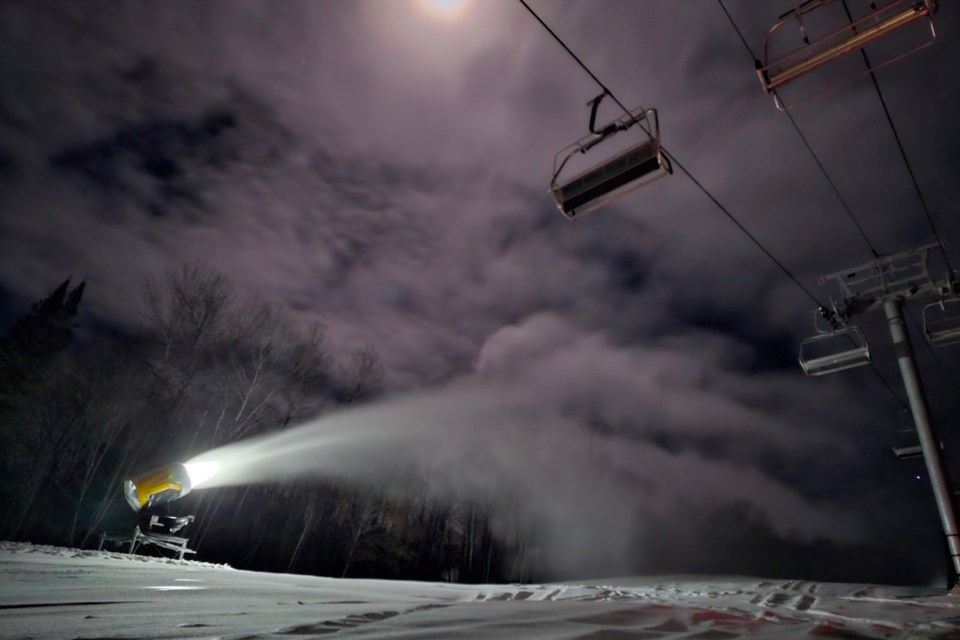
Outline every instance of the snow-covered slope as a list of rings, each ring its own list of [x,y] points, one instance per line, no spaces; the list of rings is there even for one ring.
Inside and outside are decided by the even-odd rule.
[[[561,640],[625,640],[635,638],[731,638],[747,635],[778,638],[825,637],[960,637],[960,599],[937,589],[830,584],[798,581],[768,581],[746,578],[642,578],[581,584],[513,585],[464,585],[326,578],[241,571],[212,564],[0,542],[0,635],[4,638],[225,638],[344,637],[374,639],[443,638],[537,638]]]

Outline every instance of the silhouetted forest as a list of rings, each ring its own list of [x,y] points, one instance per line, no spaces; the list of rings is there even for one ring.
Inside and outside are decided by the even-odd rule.
[[[277,305],[237,295],[227,278],[200,264],[191,264],[144,284],[142,298],[130,302],[144,322],[136,329],[76,337],[76,322],[83,314],[84,283],[72,288],[68,280],[38,302],[0,338],[0,435],[3,445],[0,491],[0,539],[96,548],[101,531],[132,529],[137,519],[121,495],[124,478],[233,441],[290,427],[330,411],[367,401],[383,392],[384,372],[375,349],[362,349],[346,362],[337,362],[327,353],[322,326],[301,327]],[[512,545],[493,539],[488,510],[476,503],[453,504],[328,482],[300,481],[198,491],[173,504],[173,513],[196,514],[196,521],[183,531],[200,560],[231,563],[234,567],[324,575],[488,582],[531,579],[522,541]]]

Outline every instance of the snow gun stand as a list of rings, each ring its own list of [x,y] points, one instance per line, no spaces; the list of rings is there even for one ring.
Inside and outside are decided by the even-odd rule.
[[[193,554],[197,551],[187,548],[189,538],[173,535],[194,520],[194,516],[177,516],[155,515],[151,514],[140,522],[130,534],[122,533],[112,534],[104,531],[100,537],[99,550],[103,549],[104,544],[108,542],[115,545],[129,544],[128,553],[133,554],[143,544],[152,545],[165,549],[176,552],[178,560],[183,560],[186,554]]]

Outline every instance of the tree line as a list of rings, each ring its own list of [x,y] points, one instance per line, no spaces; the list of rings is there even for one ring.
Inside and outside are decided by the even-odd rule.
[[[3,446],[0,492],[0,539],[91,548],[97,545],[101,531],[133,528],[136,518],[122,497],[122,481],[129,476],[238,440],[291,427],[327,412],[368,401],[384,393],[384,371],[376,351],[368,346],[341,363],[329,354],[322,326],[300,326],[277,304],[239,295],[226,277],[198,263],[185,265],[145,284],[135,310],[143,320],[136,329],[75,336],[85,286],[65,282],[37,303],[0,338],[0,436]],[[491,511],[478,501],[440,501],[425,490],[419,498],[316,479],[201,490],[173,504],[174,509],[197,516],[185,532],[199,559],[249,569],[337,576],[492,582],[533,580],[528,541],[493,536]]]

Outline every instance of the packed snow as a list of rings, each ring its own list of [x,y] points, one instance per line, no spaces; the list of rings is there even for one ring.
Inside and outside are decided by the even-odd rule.
[[[0,543],[0,637],[11,638],[264,638],[333,636],[370,639],[457,638],[540,638],[548,640],[613,640],[668,638],[804,637],[863,638],[919,637],[960,638],[960,598],[936,588],[894,587],[732,577],[666,577],[607,580],[577,584],[473,585],[328,578],[234,570],[224,565],[16,543]]]

